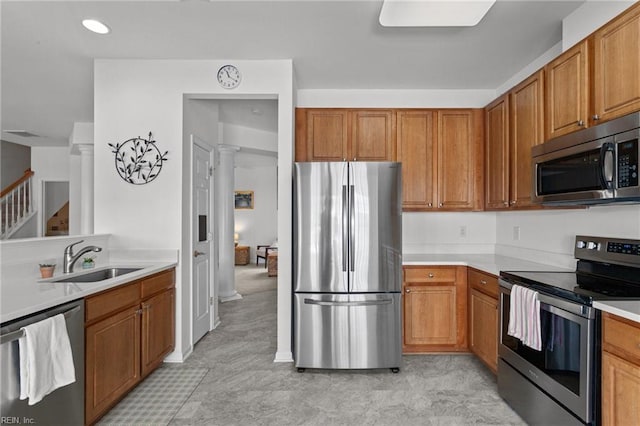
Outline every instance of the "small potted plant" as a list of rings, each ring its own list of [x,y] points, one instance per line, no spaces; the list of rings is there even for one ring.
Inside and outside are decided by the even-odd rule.
[[[56,265],[55,264],[43,263],[39,264],[39,266],[42,279],[43,278],[49,278],[53,276],[53,273]]]
[[[94,261],[94,257],[84,257],[83,259],[82,268],[85,269],[89,269],[94,267],[95,265]]]

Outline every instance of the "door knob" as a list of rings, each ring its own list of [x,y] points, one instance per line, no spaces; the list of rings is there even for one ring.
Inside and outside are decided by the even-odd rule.
[[[195,250],[193,254],[194,254],[194,257],[197,257],[202,255],[206,255],[206,253],[204,252],[202,252]]]

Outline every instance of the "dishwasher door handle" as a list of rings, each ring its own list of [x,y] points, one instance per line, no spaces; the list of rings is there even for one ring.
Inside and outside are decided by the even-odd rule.
[[[0,344],[8,343],[19,339],[24,336],[24,331],[21,329],[15,331],[7,333],[0,336]],[[80,310],[81,306],[77,306],[61,314],[64,315],[64,318],[67,319]]]

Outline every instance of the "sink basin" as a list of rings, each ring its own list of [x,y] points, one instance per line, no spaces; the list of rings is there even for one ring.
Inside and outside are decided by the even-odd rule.
[[[105,269],[89,272],[79,275],[72,277],[63,278],[51,281],[52,282],[96,282],[106,280],[137,271],[143,268],[108,268]]]

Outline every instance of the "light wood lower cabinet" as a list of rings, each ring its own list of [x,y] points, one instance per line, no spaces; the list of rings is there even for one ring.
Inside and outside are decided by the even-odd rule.
[[[91,425],[101,414],[105,412],[127,392],[140,381],[140,318],[138,306],[134,306],[93,324],[87,327],[85,332],[86,362],[85,422]]]
[[[142,302],[142,323],[141,327],[142,331],[141,336],[142,340],[141,357],[142,361],[141,365],[143,378],[147,375],[161,364],[167,354],[174,350],[175,323],[174,319],[175,305],[175,289],[173,288],[162,292]]]
[[[497,277],[468,267],[469,301],[468,305],[469,315],[469,347],[472,352],[495,373],[497,373],[498,341],[498,305],[498,282]]]
[[[93,424],[146,376],[161,364],[166,355],[173,350],[175,342],[175,270],[171,269],[115,288],[86,298],[85,305],[85,424]]]
[[[449,352],[467,350],[466,331],[466,267],[432,266],[428,267],[412,266],[405,266],[404,272],[403,352],[408,353],[433,352],[444,351]]]
[[[640,425],[640,324],[605,312],[603,316],[602,390],[602,425]]]

